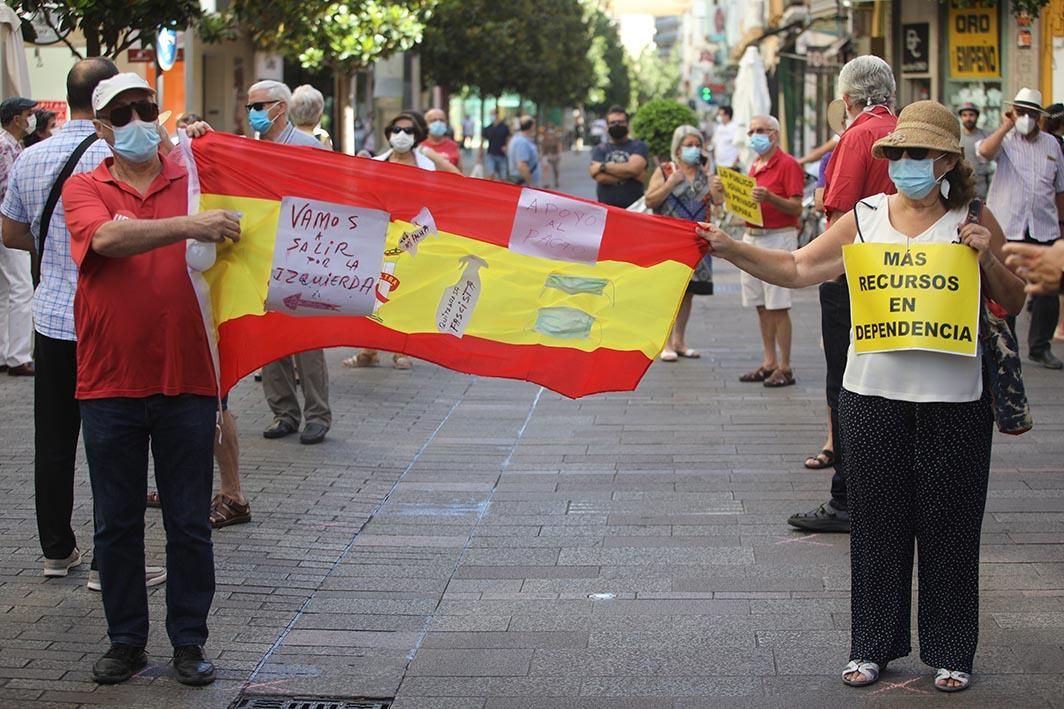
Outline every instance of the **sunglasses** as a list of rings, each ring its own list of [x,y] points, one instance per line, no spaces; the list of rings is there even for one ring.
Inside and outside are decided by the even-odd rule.
[[[926,148],[919,148],[911,147],[907,148],[891,147],[883,147],[883,153],[887,160],[892,161],[900,160],[903,156],[907,155],[909,159],[916,160],[923,160],[927,158],[930,151]]]
[[[266,106],[275,104],[280,102],[280,100],[271,100],[267,101],[262,101],[251,103],[246,105],[246,111],[251,112],[252,110],[259,111],[263,110]]]
[[[402,126],[393,126],[390,132],[393,134],[405,133],[409,135],[414,135],[416,131],[414,127]]]
[[[153,122],[158,119],[159,109],[157,104],[148,100],[139,100],[112,109],[108,115],[98,114],[102,118],[108,120],[113,127],[122,127],[132,122],[134,109],[141,120],[149,122]]]

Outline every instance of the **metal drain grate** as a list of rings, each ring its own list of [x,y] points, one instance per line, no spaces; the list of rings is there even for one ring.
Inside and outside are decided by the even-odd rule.
[[[230,705],[228,709],[388,709],[391,705],[391,699],[350,698],[329,696],[297,695],[241,695]]]

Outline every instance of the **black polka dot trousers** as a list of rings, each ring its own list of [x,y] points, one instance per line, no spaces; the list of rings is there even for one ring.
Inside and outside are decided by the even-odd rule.
[[[848,469],[849,512],[851,517],[852,621],[851,659],[876,662],[881,666],[910,653],[911,587],[914,550],[918,556],[918,624],[921,660],[932,667],[971,672],[978,636],[978,589],[980,535],[989,475],[993,418],[988,394],[978,401],[959,403],[917,403],[860,395],[843,389],[839,401],[840,434]]]

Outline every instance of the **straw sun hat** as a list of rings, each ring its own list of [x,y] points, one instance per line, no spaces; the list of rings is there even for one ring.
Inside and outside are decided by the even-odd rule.
[[[895,130],[874,143],[872,153],[875,158],[884,159],[883,148],[900,147],[927,148],[953,154],[963,155],[960,143],[960,128],[957,119],[950,109],[937,102],[924,100],[912,103],[904,108],[899,115]]]

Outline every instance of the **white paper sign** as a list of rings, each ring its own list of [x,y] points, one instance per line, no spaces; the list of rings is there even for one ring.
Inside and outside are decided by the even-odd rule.
[[[474,255],[468,255],[459,260],[466,266],[457,283],[445,290],[437,309],[437,328],[439,332],[461,338],[471,319],[481,293],[479,270],[489,266],[484,260]]]
[[[434,218],[426,206],[411,220],[416,229],[404,233],[400,236],[398,245],[401,250],[416,256],[418,244],[425,239],[438,233]]]
[[[605,207],[546,192],[525,188],[521,194],[509,242],[509,249],[517,253],[557,260],[591,264],[596,264],[603,234],[607,211]]]
[[[296,197],[284,197],[282,201],[272,266],[265,304],[265,310],[294,315],[367,315],[373,312],[376,296],[376,285],[381,272],[386,233],[390,219],[389,214],[383,211]]]

